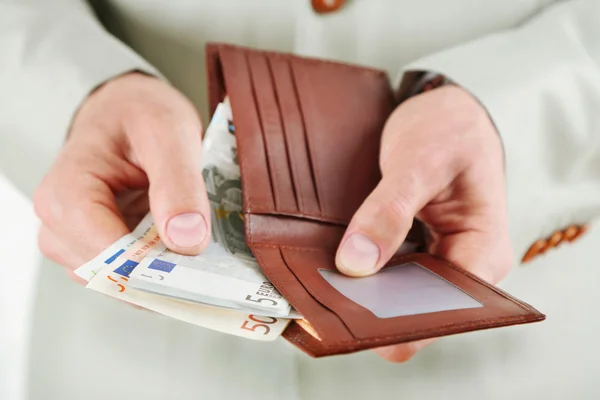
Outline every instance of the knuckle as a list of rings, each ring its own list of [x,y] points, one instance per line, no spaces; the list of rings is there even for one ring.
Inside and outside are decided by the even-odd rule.
[[[391,361],[395,362],[396,363],[405,363],[411,360],[413,357],[415,353],[407,350],[406,351],[402,351],[397,353],[393,359]]]
[[[412,222],[413,217],[411,209],[411,200],[409,196],[400,191],[397,190],[393,192],[382,202],[380,211],[383,215],[386,221],[385,223],[390,225],[396,233],[400,233],[400,231],[407,230]]]
[[[194,212],[205,213],[208,209],[208,200],[205,188],[198,182],[201,182],[201,177],[194,180],[186,179],[182,181],[174,182],[167,179],[155,179],[150,186],[149,195],[152,210],[156,213],[156,219],[167,218],[181,213]]]
[[[71,281],[80,285],[84,286],[87,284],[86,283],[83,279],[76,275],[73,269],[69,267],[65,267],[65,271],[67,275]]]
[[[407,218],[410,214],[409,209],[409,199],[407,195],[400,191],[396,191],[389,196],[386,206],[390,213],[400,220]]]
[[[497,260],[497,265],[493,274],[492,278],[495,283],[499,282],[507,276],[512,268],[513,264],[513,253],[509,248],[509,250],[501,254]]]
[[[135,139],[146,138],[150,137],[154,139],[160,138],[166,135],[169,131],[168,127],[169,123],[172,119],[169,107],[159,104],[149,104],[144,102],[140,104],[130,105],[127,110],[125,120],[125,131],[133,136]]]
[[[407,362],[415,355],[416,351],[410,346],[406,344],[402,344],[380,349],[377,352],[381,357],[390,362],[399,363],[403,363]]]
[[[58,256],[57,251],[45,233],[41,232],[38,236],[38,247],[43,256],[53,261],[58,262]]]
[[[489,239],[493,241],[489,246],[493,255],[491,266],[490,268],[486,268],[483,273],[488,281],[493,284],[497,284],[508,275],[513,266],[514,260],[514,255],[510,239],[507,232],[500,236],[505,238],[500,240]]]
[[[152,101],[150,102],[144,102],[138,105],[132,105],[129,110],[125,119],[126,127],[126,131],[137,138],[149,138],[157,140],[164,140],[176,137],[173,133],[185,134],[189,132],[200,138],[201,127],[199,119],[193,108],[189,107],[187,103],[183,103],[183,107],[176,108],[173,104],[162,101]]]
[[[44,200],[45,194],[40,186],[35,191],[33,195],[33,205],[35,214],[41,219],[44,220],[47,212],[44,205]]]
[[[500,234],[488,239],[474,249],[477,255],[471,262],[464,261],[465,266],[471,265],[470,271],[485,281],[493,284],[497,284],[508,275],[514,264],[514,255],[510,242],[510,238],[507,237],[501,240],[496,240],[497,236],[502,236]]]
[[[385,200],[384,201],[389,210],[401,218],[405,218],[411,214],[415,199],[416,192],[423,190],[420,179],[416,170],[404,171],[399,171],[389,170],[388,173],[381,182],[384,191],[383,195]]]
[[[52,191],[48,189],[48,185],[44,182],[38,187],[34,193],[33,198],[34,213],[45,223],[50,223],[56,219],[56,207],[54,206],[55,202],[53,199]]]

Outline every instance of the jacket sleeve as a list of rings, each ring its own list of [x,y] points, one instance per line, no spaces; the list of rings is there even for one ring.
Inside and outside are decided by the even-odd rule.
[[[403,79],[401,88],[410,86],[407,82],[426,71],[433,71],[443,75],[472,93],[487,110],[502,139],[505,153],[509,219],[512,240],[516,256],[521,258],[532,243],[572,224],[585,224],[600,213],[600,0],[573,0],[559,3],[547,8],[530,20],[510,31],[498,32],[417,60],[403,68],[400,75]]]
[[[158,75],[152,66],[104,30],[87,3],[81,0],[0,0],[0,169],[17,187],[30,196],[52,162],[54,156],[62,144],[73,116],[81,103],[92,90],[102,83],[118,75],[135,70]]]

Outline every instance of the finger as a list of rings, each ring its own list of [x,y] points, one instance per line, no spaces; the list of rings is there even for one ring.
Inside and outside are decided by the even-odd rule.
[[[405,239],[417,212],[447,187],[459,172],[461,166],[453,160],[453,149],[440,150],[437,142],[414,132],[406,132],[392,123],[390,127],[384,128],[384,136],[388,138],[382,144],[381,154],[382,180],[355,213],[343,237],[336,256],[336,265],[341,272],[351,276],[366,276],[377,272],[394,254]]]
[[[353,217],[342,240],[336,256],[336,265],[341,272],[351,276],[366,276],[376,272],[392,257],[404,240],[412,225],[414,217],[419,210],[440,191],[442,186],[439,179],[418,178],[422,175],[419,171],[411,171],[410,174],[399,174],[384,176],[378,185],[362,204]],[[410,171],[409,166],[398,165],[398,171]],[[425,185],[424,181],[431,185]]]
[[[130,127],[133,140],[135,156],[146,173],[150,182],[149,195],[151,211],[161,238],[169,248],[177,252],[187,254],[197,254],[208,245],[210,238],[210,210],[201,170],[201,127],[199,121],[191,117],[182,117],[178,120],[168,113],[161,113],[138,121],[134,126]]]
[[[396,345],[383,347],[374,349],[374,352],[386,360],[391,362],[400,363],[406,362],[410,360],[417,352],[426,346],[434,342],[437,339],[433,338],[424,340]]]
[[[147,190],[143,190],[139,191],[127,191],[116,196],[116,203],[123,216],[124,221],[129,230],[133,231],[140,222],[147,214],[149,210],[149,202]]]
[[[122,219],[115,202],[114,194],[107,184],[93,174],[83,172],[69,163],[59,164],[60,171],[55,171],[48,184],[44,184],[42,190],[36,193],[35,203],[37,212],[44,223],[65,248],[64,252],[77,255],[77,259],[64,259],[72,266],[75,262],[82,263],[90,260],[123,236],[129,232]],[[53,247],[49,246],[52,256],[60,257],[54,253]]]
[[[40,229],[38,236],[38,246],[45,257],[49,259],[71,271],[83,264],[83,260],[78,256],[73,249],[69,249],[65,244],[52,233],[48,227],[43,225]]]
[[[486,232],[472,231],[467,231],[441,237],[432,243],[430,252],[470,271],[482,279],[490,283],[495,284],[499,283],[510,271],[513,262],[512,249],[508,233],[502,234],[492,235]]]
[[[501,173],[489,173],[489,169],[472,167],[466,170],[453,184],[455,192],[469,192],[471,200],[441,202],[429,205],[418,214],[418,218],[427,224],[436,233],[429,247],[429,252],[468,270],[488,282],[495,284],[507,275],[513,263],[513,254],[509,232],[506,202],[504,192],[504,179]],[[494,157],[485,158],[493,161]]]
[[[65,268],[66,273],[69,278],[76,283],[81,285],[86,286],[88,282],[83,279],[75,274],[74,270],[70,268]]]

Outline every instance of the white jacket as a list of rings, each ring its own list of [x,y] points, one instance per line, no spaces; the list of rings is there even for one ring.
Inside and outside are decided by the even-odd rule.
[[[74,113],[89,92],[112,77],[138,68],[170,81],[194,102],[208,122],[204,49],[206,41],[222,41],[368,65],[386,70],[397,86],[407,72],[416,70],[441,72],[474,94],[488,111],[501,136],[505,150],[510,226],[516,261],[523,256],[532,243],[570,225],[591,222],[600,211],[600,0],[551,1],[547,0],[353,0],[331,14],[316,14],[308,0],[144,0],[91,1],[94,10],[81,0],[0,0],[0,167],[4,175],[30,196],[63,142]],[[591,231],[588,237],[526,267],[518,267],[504,284],[507,289],[547,314],[549,320],[539,325],[463,335],[441,340],[404,367],[387,364],[368,353],[314,362],[282,343],[269,348],[216,334],[134,310],[69,285],[56,269],[42,269],[33,329],[32,355],[29,376],[32,398],[182,398],[228,398],[316,398],[337,393],[342,398],[361,398],[361,394],[387,393],[391,399],[415,393],[424,399],[443,389],[443,397],[490,398],[530,398],[544,381],[545,398],[592,398],[598,395],[592,372],[599,371],[595,363],[585,364],[600,355],[595,341],[585,342],[586,334],[568,330],[573,335],[561,343],[547,331],[561,314],[564,328],[580,313],[584,332],[598,332],[599,323],[555,298],[571,290],[592,308],[600,298],[592,284],[597,277]],[[569,376],[556,352],[581,340],[583,370]]]

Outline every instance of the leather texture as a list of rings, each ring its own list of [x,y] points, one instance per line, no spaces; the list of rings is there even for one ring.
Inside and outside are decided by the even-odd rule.
[[[424,253],[397,255],[385,267],[416,262],[478,300],[484,307],[379,319],[370,311],[342,295],[323,278],[318,269],[336,271],[334,260],[337,246],[353,214],[379,181],[378,152],[383,125],[397,104],[387,76],[383,71],[287,54],[262,51],[225,44],[207,44],[207,60],[211,114],[226,94],[229,98],[234,116],[243,191],[243,207],[247,242],[263,271],[277,288],[304,317],[305,321],[293,322],[284,334],[285,338],[313,357],[343,354],[376,347],[477,330],[540,321],[546,317],[540,312],[454,265]],[[419,251],[426,249],[425,231],[416,220],[408,239],[420,244]]]

